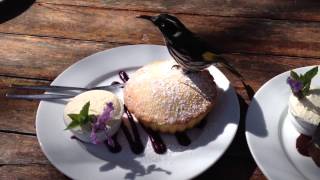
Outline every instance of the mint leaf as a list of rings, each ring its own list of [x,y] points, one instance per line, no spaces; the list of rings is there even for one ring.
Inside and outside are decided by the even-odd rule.
[[[78,121],[74,120],[67,126],[68,127],[64,129],[66,130],[71,129],[76,127],[80,125]]]
[[[82,126],[93,120],[95,117],[95,115],[88,115],[89,112],[90,102],[87,102],[82,108],[79,114],[68,114],[68,115],[72,120],[72,121],[67,127],[65,130],[74,128],[78,126]]]
[[[305,73],[304,78],[306,82],[307,84],[308,82],[311,83],[312,78],[317,75],[318,71],[318,67],[317,66],[313,68],[312,69]]]
[[[290,77],[288,77],[287,82],[290,85],[291,89],[295,96],[296,96],[300,99],[309,94],[310,87],[312,79],[317,75],[318,71],[318,67],[316,66],[314,67],[305,73],[303,74],[299,74],[299,75],[295,72],[294,71],[290,71]]]
[[[310,87],[311,83],[311,81],[308,82],[304,85],[303,92],[305,96],[309,94]]]
[[[303,84],[305,86],[307,82],[305,76],[304,75],[300,75],[300,80]]]
[[[68,114],[68,116],[73,120],[71,121],[75,121],[79,122],[80,121],[79,118],[80,120],[80,115],[78,114]]]
[[[308,95],[309,92],[312,79],[317,75],[318,71],[318,67],[317,66],[308,71],[303,75],[301,75],[301,79],[303,83],[303,87],[304,85],[302,92],[304,96]]]
[[[65,130],[74,128],[78,126],[80,126],[80,120],[81,122],[80,118],[81,119],[80,115],[81,116],[80,114],[68,114],[68,115],[72,120],[73,121],[69,124]]]
[[[87,116],[82,116],[84,115],[78,114],[80,115],[79,118],[79,123],[80,125],[84,125],[86,122]]]
[[[80,115],[87,117],[89,112],[90,101],[88,101],[82,108],[80,112]]]
[[[290,75],[294,80],[299,80],[300,78],[298,74],[296,72],[292,71],[291,70]]]

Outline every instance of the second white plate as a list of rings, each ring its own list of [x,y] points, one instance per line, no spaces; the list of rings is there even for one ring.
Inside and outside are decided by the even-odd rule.
[[[262,171],[269,179],[278,180],[288,179],[293,180],[300,180],[304,179],[317,180],[320,176],[320,170],[311,159],[310,157],[304,157],[298,153],[295,147],[297,138],[299,134],[293,126],[290,119],[290,116],[287,116],[288,106],[288,101],[291,91],[286,82],[286,80],[290,72],[288,71],[273,78],[263,85],[256,93],[248,109],[246,120],[246,136],[250,150],[255,160]],[[304,67],[294,70],[299,73],[304,73],[312,67]],[[320,84],[320,79],[318,75],[313,80],[312,84]]]

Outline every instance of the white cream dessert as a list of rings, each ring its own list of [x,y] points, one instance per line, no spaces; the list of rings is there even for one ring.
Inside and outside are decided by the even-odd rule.
[[[287,84],[291,87],[292,94],[289,98],[288,116],[298,132],[301,133],[298,137],[296,141],[296,148],[299,153],[304,156],[310,156],[316,165],[320,167],[320,130],[320,89],[316,88],[310,89],[312,80],[318,73],[318,67],[316,66],[302,74],[299,74],[294,71],[290,71],[290,75],[287,79]]]
[[[68,116],[71,114],[79,114],[81,110],[85,105],[88,101],[90,104],[88,112],[89,115],[93,115],[97,117],[101,116],[105,110],[108,103],[112,105],[113,110],[112,110],[110,118],[106,123],[106,131],[100,131],[96,132],[96,136],[99,141],[103,141],[103,140],[107,139],[107,135],[110,137],[116,133],[120,126],[123,113],[124,109],[123,108],[123,102],[113,93],[108,91],[102,90],[90,90],[92,91],[87,91],[78,95],[70,100],[66,106],[64,110],[64,120],[67,127],[73,120]],[[87,142],[91,142],[90,136],[92,131],[92,123],[88,123],[82,127],[78,126],[70,129],[74,134],[77,137],[82,140]]]
[[[294,117],[293,119],[293,123],[297,130],[301,133],[310,136],[312,136],[316,129],[320,121],[320,90],[316,89],[312,90],[311,89],[309,94],[303,98],[299,99],[295,96],[291,95],[289,99],[289,110],[290,114]]]

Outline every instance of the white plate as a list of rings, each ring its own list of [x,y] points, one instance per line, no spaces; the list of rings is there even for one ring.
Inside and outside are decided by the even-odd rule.
[[[291,180],[300,180],[304,179],[317,180],[320,176],[320,170],[311,159],[310,157],[304,157],[298,153],[295,147],[297,138],[299,134],[293,126],[291,122],[290,116],[287,116],[288,106],[288,99],[291,92],[290,87],[286,84],[286,80],[289,75],[289,71],[288,71],[273,78],[263,85],[256,93],[248,109],[246,120],[246,136],[250,150],[255,160],[262,171],[269,179],[278,180],[290,179]],[[311,68],[311,66],[297,69],[295,71],[302,74]],[[320,83],[320,79],[318,75],[311,83],[319,85]]]
[[[146,146],[145,153],[138,155],[133,154],[130,149],[124,136],[120,130],[119,141],[122,147],[122,151],[117,154],[109,153],[105,146],[87,146],[70,139],[71,131],[64,131],[65,125],[63,121],[63,110],[66,102],[62,100],[52,102],[42,101],[39,106],[36,119],[36,124],[37,136],[42,149],[47,157],[55,167],[68,176],[74,179],[186,179],[194,177],[204,171],[220,158],[232,141],[237,130],[239,119],[239,106],[237,97],[234,90],[225,76],[216,68],[212,66],[209,68],[210,72],[214,77],[216,83],[221,90],[219,95],[218,102],[213,111],[209,114],[207,124],[202,130],[196,128],[187,132],[192,141],[191,145],[186,147],[178,145],[174,136],[170,135],[161,135],[168,147],[167,153],[163,155],[159,155],[154,152],[149,141],[143,131],[139,129],[140,134],[143,141]],[[172,59],[165,46],[149,45],[133,45],[120,47],[104,51],[90,56],[76,63],[70,67],[61,74],[53,81],[52,85],[59,85],[85,87],[91,86],[106,85],[115,80],[119,80],[117,74],[119,70],[124,70],[130,74],[139,67],[154,60],[165,60]]]

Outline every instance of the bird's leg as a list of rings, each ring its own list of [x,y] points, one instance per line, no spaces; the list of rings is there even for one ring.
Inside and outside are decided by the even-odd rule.
[[[178,69],[182,69],[183,73],[185,74],[189,74],[194,72],[194,71],[184,68],[180,65],[176,64],[172,66],[171,69],[175,68]]]
[[[183,68],[182,69],[184,74],[188,75],[189,74],[193,73],[194,71]]]

